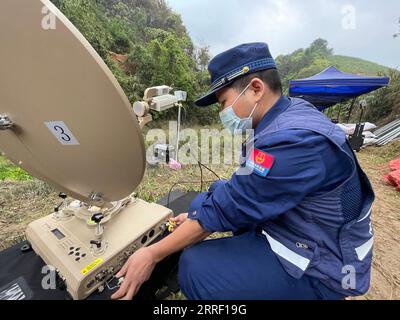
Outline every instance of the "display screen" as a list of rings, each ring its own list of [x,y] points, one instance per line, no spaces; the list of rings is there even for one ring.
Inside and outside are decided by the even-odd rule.
[[[60,240],[66,237],[65,236],[59,229],[55,229],[51,231],[53,232],[52,233]]]

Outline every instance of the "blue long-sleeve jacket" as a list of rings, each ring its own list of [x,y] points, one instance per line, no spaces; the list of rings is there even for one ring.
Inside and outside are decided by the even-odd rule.
[[[274,157],[274,162],[270,171],[266,177],[262,176],[255,172],[249,175],[234,174],[229,181],[218,182],[210,187],[209,192],[200,196],[193,204],[189,212],[189,217],[196,220],[208,231],[213,232],[238,231],[239,229],[250,228],[276,218],[280,215],[297,206],[307,195],[317,192],[332,190],[350,176],[352,167],[337,165],[345,160],[343,155],[337,153],[336,148],[326,137],[309,130],[292,129],[275,133],[263,138],[262,144],[257,146],[258,149]],[[283,97],[264,118],[255,130],[255,134],[260,133],[266,127],[280,114],[285,111],[288,100]]]
[[[342,131],[314,107],[303,99],[293,99],[282,97],[265,116],[255,130],[255,137],[246,146],[254,144],[249,153],[245,147],[240,168],[229,181],[215,183],[207,193],[201,195],[193,202],[189,212],[189,218],[196,220],[208,231],[239,231],[258,227],[267,239],[272,249],[286,271],[295,278],[299,279],[305,274],[318,279],[331,289],[348,296],[364,294],[369,289],[373,242],[373,230],[371,224],[371,215],[374,195],[370,182],[361,168]],[[242,174],[249,168],[257,168],[249,174]],[[346,282],[353,277],[355,281]]]

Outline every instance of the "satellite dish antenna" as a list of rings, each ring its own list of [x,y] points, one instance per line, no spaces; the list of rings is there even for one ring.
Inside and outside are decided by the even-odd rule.
[[[0,42],[2,46],[0,53],[0,129],[0,149],[15,164],[34,176],[44,181],[72,197],[90,204],[101,200],[108,202],[119,200],[131,194],[141,182],[145,169],[145,157],[143,137],[130,103],[114,76],[98,54],[81,34],[49,0],[0,0]],[[53,24],[45,24],[53,19]]]
[[[59,195],[64,201],[53,213],[29,224],[26,235],[35,252],[40,255],[46,264],[54,266],[73,299],[84,299],[96,290],[102,291],[106,284],[122,266],[130,255],[140,248],[149,244],[166,230],[168,219],[174,214],[168,208],[141,200],[132,194],[142,180],[145,169],[145,154],[142,134],[130,103],[117,81],[98,54],[65,16],[49,0],[0,0],[0,93],[0,149],[18,166],[64,193]],[[66,194],[77,200],[67,204]]]

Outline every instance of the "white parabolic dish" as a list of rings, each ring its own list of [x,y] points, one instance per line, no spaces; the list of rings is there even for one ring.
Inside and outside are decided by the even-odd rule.
[[[14,125],[12,129],[0,131],[0,148],[10,160],[31,174],[76,199],[87,201],[92,193],[102,194],[103,200],[111,202],[122,199],[132,193],[141,182],[145,169],[145,155],[143,137],[130,103],[117,81],[101,58],[82,35],[49,0],[0,0],[0,115],[7,115]],[[55,29],[46,28],[47,23],[51,18],[55,19]]]

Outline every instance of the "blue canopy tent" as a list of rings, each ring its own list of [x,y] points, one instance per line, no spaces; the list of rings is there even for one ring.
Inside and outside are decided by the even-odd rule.
[[[390,80],[388,77],[368,77],[345,73],[332,66],[319,73],[309,78],[291,81],[290,84],[289,95],[292,97],[300,97],[312,103],[321,111],[340,103],[353,99],[349,110],[347,122],[350,119],[356,98],[362,95],[379,89],[388,85]],[[363,105],[361,111],[360,120],[355,129],[354,134],[350,136],[350,143],[355,151],[359,151],[363,145],[364,141],[364,137],[363,133],[365,124],[361,123],[363,112],[365,106]],[[340,106],[337,121],[339,121],[341,110]]]
[[[290,81],[290,86],[289,95],[292,97],[300,97],[314,104],[321,111],[334,105],[356,98],[361,95],[368,93],[386,86],[389,84],[390,79],[387,77],[368,77],[345,73],[332,66],[331,66],[320,73],[309,78],[298,80]]]

